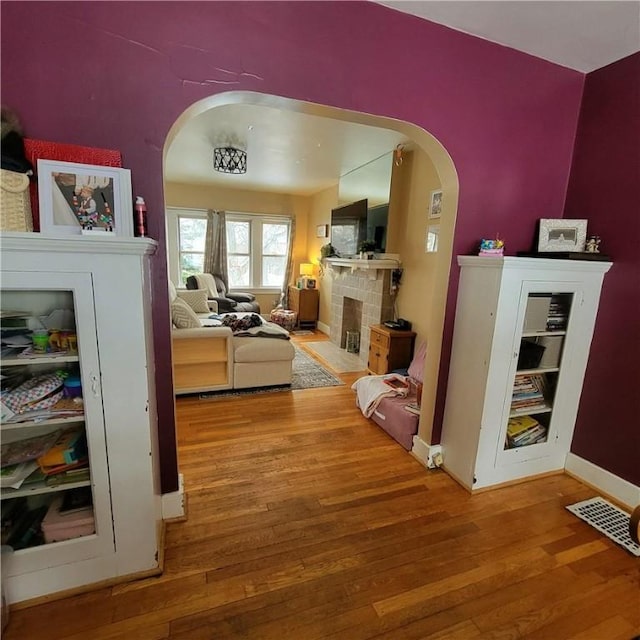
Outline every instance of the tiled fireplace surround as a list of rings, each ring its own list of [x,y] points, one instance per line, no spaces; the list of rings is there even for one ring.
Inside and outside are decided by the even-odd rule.
[[[356,329],[360,331],[360,345],[359,358],[366,366],[370,341],[369,327],[393,318],[393,298],[390,293],[391,281],[391,272],[387,269],[375,270],[333,271],[332,278],[330,340],[339,347],[346,348],[346,332]]]

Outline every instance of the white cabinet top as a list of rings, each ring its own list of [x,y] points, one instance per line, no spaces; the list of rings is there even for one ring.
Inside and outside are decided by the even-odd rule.
[[[20,251],[41,251],[67,253],[66,252],[100,254],[127,254],[142,255],[155,253],[158,245],[157,241],[147,238],[132,238],[112,235],[105,232],[104,236],[48,236],[37,233],[8,232],[4,230],[0,235],[0,247],[3,252],[7,250]]]
[[[591,260],[519,257],[512,256],[502,257],[474,256],[457,256],[457,262],[462,267],[476,267],[501,270],[518,269],[554,270],[605,273],[611,268],[613,262],[598,260]]]

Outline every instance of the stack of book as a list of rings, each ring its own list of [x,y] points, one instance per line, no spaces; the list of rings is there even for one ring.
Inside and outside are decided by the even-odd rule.
[[[507,427],[507,448],[514,448],[531,445],[545,441],[547,436],[547,428],[542,425],[534,418],[525,414],[524,416],[510,418]]]
[[[83,428],[71,428],[66,430],[60,430],[44,435],[2,444],[0,478],[0,487],[5,488],[19,489],[23,483],[44,482],[50,485],[84,481],[89,477],[86,437]]]
[[[552,296],[550,303],[547,321],[547,331],[560,331],[566,329],[568,316],[568,301],[558,296]]]
[[[520,374],[515,377],[511,406],[511,414],[524,414],[535,411],[543,410],[548,408],[545,398],[546,383],[543,375],[539,374]]]

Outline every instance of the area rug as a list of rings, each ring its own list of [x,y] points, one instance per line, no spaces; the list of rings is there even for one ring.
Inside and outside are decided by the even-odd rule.
[[[305,346],[324,360],[336,371],[341,373],[362,371],[366,369],[366,364],[363,364],[358,355],[348,352],[329,341],[322,341],[320,342],[306,342]]]
[[[345,384],[295,344],[295,356],[292,365],[292,385],[287,385],[255,388],[204,393],[200,394],[200,398],[207,399],[255,394],[268,393],[276,391],[282,391],[324,387],[344,385]]]

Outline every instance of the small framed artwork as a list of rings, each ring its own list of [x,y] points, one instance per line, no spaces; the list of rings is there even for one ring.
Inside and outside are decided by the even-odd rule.
[[[52,236],[81,235],[91,235],[133,237],[133,216],[131,182],[131,175],[129,169],[39,159],[37,163],[38,179],[38,193],[41,233]]]
[[[321,238],[326,238],[328,234],[328,227],[327,223],[322,225],[318,225],[316,228],[316,237]]]
[[[427,228],[425,243],[425,253],[434,253],[438,251],[438,245],[440,228],[440,224],[430,224]]]
[[[430,205],[429,210],[429,219],[436,219],[440,218],[442,210],[442,199],[443,195],[442,190],[431,191]]]
[[[538,252],[583,252],[585,248],[587,228],[587,219],[540,219],[539,224]]]

